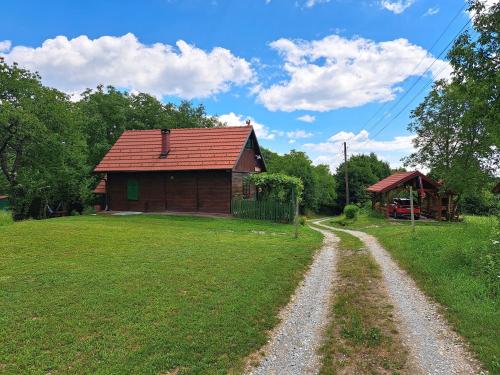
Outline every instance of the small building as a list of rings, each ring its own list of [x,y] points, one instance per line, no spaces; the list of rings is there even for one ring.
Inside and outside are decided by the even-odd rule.
[[[251,187],[244,182],[244,177],[250,173],[258,173],[266,170],[257,139],[252,125],[235,127],[195,128],[152,130],[129,130],[124,132],[97,166],[93,172],[106,174],[106,181],[98,185],[96,192],[105,191],[107,208],[114,211],[176,211],[218,213],[229,214],[231,210],[231,199],[236,196],[250,197],[255,193]]]
[[[409,196],[409,191],[410,185],[418,198],[414,203],[419,205],[421,212],[424,216],[433,218],[440,220],[454,215],[453,196],[452,192],[441,192],[441,183],[430,178],[418,171],[411,171],[409,172],[397,172],[379,181],[366,189],[372,195],[372,208],[384,213],[388,217],[388,212],[387,207],[392,203],[393,199],[404,195]]]

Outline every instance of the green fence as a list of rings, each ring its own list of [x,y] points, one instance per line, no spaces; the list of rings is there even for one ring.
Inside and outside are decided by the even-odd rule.
[[[270,199],[259,200],[251,199],[244,199],[238,198],[232,200],[231,210],[233,216],[241,218],[252,219],[267,220],[290,223],[293,222],[294,216],[294,207],[292,202],[283,203]]]

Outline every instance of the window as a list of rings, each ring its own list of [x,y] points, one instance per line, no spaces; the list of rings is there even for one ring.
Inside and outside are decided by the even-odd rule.
[[[127,199],[130,200],[139,200],[139,185],[137,179],[131,178],[130,177],[127,181]]]
[[[253,138],[249,138],[245,146],[246,149],[253,149],[254,145]]]

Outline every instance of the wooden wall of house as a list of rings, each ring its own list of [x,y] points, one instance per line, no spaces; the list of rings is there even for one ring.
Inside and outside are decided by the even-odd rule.
[[[231,171],[216,171],[197,171],[163,172],[113,173],[108,173],[107,189],[109,209],[116,211],[128,211],[155,212],[168,210],[173,211],[221,213],[230,213],[231,187]],[[127,192],[128,179],[135,179],[138,183],[138,200],[128,199]]]
[[[257,157],[258,151],[256,138],[252,136],[250,146],[252,147],[245,147],[232,173],[232,196],[242,196],[246,198],[254,197],[255,193],[255,186],[250,185],[244,190],[244,178],[249,174],[264,171],[264,164],[261,158]]]

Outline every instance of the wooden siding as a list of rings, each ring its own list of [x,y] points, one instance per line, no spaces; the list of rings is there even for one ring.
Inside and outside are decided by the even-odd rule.
[[[255,194],[255,187],[252,183],[249,187],[248,197],[244,194],[243,183],[244,178],[250,173],[246,172],[233,172],[232,175],[232,197],[242,197],[246,198],[253,197]]]
[[[231,189],[231,173],[227,171],[185,171],[181,172],[151,172],[129,173],[108,173],[108,193],[109,209],[116,211],[128,211],[155,212],[168,210],[172,211],[226,213],[230,213]],[[138,180],[139,186],[138,200],[127,200],[127,182],[128,178],[134,178]]]

